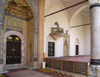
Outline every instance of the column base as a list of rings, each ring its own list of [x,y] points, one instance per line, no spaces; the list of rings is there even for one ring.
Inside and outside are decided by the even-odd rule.
[[[0,72],[3,72],[3,64],[0,64]]]
[[[96,65],[90,65],[90,76],[92,77],[96,77],[96,73],[97,73],[97,77],[100,77],[100,65],[97,65],[97,69],[96,70]]]
[[[100,59],[91,59],[90,64],[91,65],[100,65]]]

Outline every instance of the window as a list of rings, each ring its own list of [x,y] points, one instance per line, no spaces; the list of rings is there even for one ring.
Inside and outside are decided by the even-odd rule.
[[[59,26],[58,22],[55,22],[54,24],[54,28],[59,28]]]
[[[55,44],[54,42],[48,42],[48,56],[54,56]]]

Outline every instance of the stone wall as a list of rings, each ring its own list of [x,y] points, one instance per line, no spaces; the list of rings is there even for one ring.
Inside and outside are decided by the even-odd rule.
[[[38,6],[39,4],[38,3],[39,0],[27,0],[31,6],[33,10],[34,13],[34,21],[35,23],[34,23],[34,34],[35,36],[34,36],[34,41],[35,41],[35,43],[33,42],[34,43],[34,60],[36,64],[37,64],[36,62],[37,62],[37,58],[38,58],[37,53],[38,51],[37,51],[37,42],[38,40],[37,39],[38,39],[38,26],[39,24],[38,24],[38,15],[39,13],[38,13]],[[1,36],[1,31],[4,32],[4,20],[5,20],[5,6],[8,3],[8,0],[0,0],[0,25],[1,27],[0,27],[0,39],[1,39],[2,36]],[[41,50],[42,52],[40,52],[41,55],[43,55],[43,44],[41,42],[42,46],[38,49]],[[44,23],[43,21],[40,22],[40,25],[45,26],[43,24],[41,24],[41,22]],[[1,54],[1,46],[0,46],[0,55],[3,55]],[[44,6],[42,7],[43,9],[40,9],[44,11]],[[2,63],[2,59],[0,59],[0,63]],[[0,40],[0,45],[3,45],[3,44],[1,44],[1,40]],[[39,56],[40,60],[42,56]],[[39,65],[41,65],[41,62],[39,62]],[[44,18],[44,15],[41,17]],[[43,30],[43,27],[40,29]],[[42,41],[43,39],[41,40],[40,38],[39,40],[41,40],[41,41],[44,42]],[[41,36],[43,37],[42,35]],[[42,51],[41,48],[42,48]],[[40,12],[42,12],[40,11]],[[43,13],[43,14],[45,14]],[[41,31],[40,32],[41,33]],[[41,1],[41,0],[40,0]],[[43,1],[44,1],[44,0]],[[42,4],[42,3],[41,4]],[[43,5],[44,5],[44,4]],[[40,14],[41,15],[41,14]],[[1,57],[1,56],[0,56]],[[42,60],[41,61],[42,61]]]
[[[4,27],[0,26],[0,64],[2,64],[2,48],[3,50],[2,46],[3,38],[2,39],[3,35],[3,28]]]
[[[34,49],[34,60],[35,64],[34,62],[35,66],[37,63],[37,56],[38,58],[37,53],[37,41],[38,37],[37,39],[38,33],[38,0],[28,0],[28,1],[32,7],[34,12],[34,42],[35,40]],[[35,67],[37,67],[36,65]],[[35,55],[35,53],[36,53],[36,54]]]

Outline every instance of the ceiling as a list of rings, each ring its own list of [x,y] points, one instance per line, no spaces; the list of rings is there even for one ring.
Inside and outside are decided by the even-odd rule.
[[[72,2],[77,2],[86,1],[84,0],[62,0],[60,1]]]
[[[84,23],[88,23],[91,22],[86,20],[90,20],[90,13],[89,6],[87,7],[80,12],[79,13],[78,15],[81,15],[82,19],[83,19]],[[86,0],[60,0],[65,7],[65,8],[76,4],[80,2],[84,1]],[[69,13],[75,8],[73,7],[66,10],[70,12]],[[76,5],[76,7],[77,7],[77,6]]]
[[[89,6],[87,7],[80,12],[86,13],[90,13],[90,11]]]
[[[80,2],[84,1],[86,0],[60,0],[65,7],[65,8],[76,4]],[[88,7],[82,10],[81,12],[88,13],[90,13],[89,6]],[[70,9],[72,9],[71,7]],[[68,8],[68,10],[69,10],[69,9]]]

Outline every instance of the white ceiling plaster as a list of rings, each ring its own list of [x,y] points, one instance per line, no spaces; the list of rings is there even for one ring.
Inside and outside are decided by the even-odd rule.
[[[75,2],[86,1],[84,0],[63,0],[61,1],[71,2]]]

